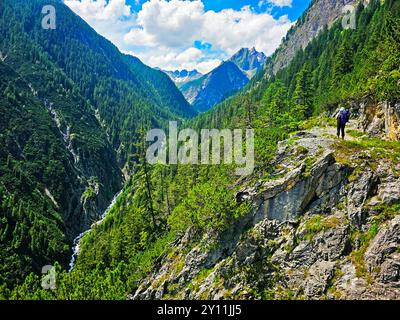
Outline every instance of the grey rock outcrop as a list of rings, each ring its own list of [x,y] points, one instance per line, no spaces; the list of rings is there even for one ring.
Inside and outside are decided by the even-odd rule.
[[[400,216],[397,216],[389,222],[387,226],[382,228],[372,242],[365,255],[366,262],[370,271],[385,264],[384,268],[380,270],[379,276],[381,276],[383,280],[391,279],[395,281],[400,281],[400,256],[398,251],[400,247]]]
[[[337,204],[340,199],[341,190],[349,170],[346,167],[335,162],[332,146],[333,140],[320,138],[309,134],[299,133],[298,136],[303,136],[297,141],[296,148],[289,148],[283,142],[278,149],[276,160],[282,169],[279,174],[287,172],[282,178],[258,185],[257,188],[252,187],[241,190],[238,194],[238,200],[251,200],[253,203],[255,219],[256,222],[266,218],[271,220],[286,221],[295,221],[307,208],[314,212],[320,211],[325,212],[329,212],[333,205]],[[314,163],[308,168],[303,160],[310,160]],[[302,154],[302,150],[307,150],[307,154]]]
[[[400,103],[383,102],[379,103],[374,102],[367,100],[355,106],[356,112],[360,114],[360,128],[365,132],[373,136],[384,137],[390,140],[400,140]]]
[[[310,268],[308,277],[305,282],[304,293],[308,298],[320,297],[321,295],[325,293],[328,287],[329,281],[333,278],[334,274],[335,263],[326,261],[318,261]]]
[[[381,184],[378,191],[377,201],[380,202],[388,204],[392,204],[396,203],[400,201],[400,179]]]

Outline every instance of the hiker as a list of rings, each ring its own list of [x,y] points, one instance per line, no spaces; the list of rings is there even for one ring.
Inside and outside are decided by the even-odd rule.
[[[345,136],[345,127],[350,117],[350,111],[342,107],[336,116],[337,122],[337,136],[339,139],[341,134],[342,138],[343,140]]]

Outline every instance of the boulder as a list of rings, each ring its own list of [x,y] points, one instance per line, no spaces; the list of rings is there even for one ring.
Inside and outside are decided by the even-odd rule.
[[[311,299],[318,299],[321,295],[325,294],[330,282],[334,276],[335,264],[334,262],[324,261],[318,261],[310,267],[308,276],[305,282],[304,288],[304,292],[305,296]]]
[[[392,256],[390,255],[397,253],[400,247],[400,215],[398,215],[389,222],[387,226],[382,228],[378,233],[371,243],[365,254],[365,259],[370,271],[372,271],[383,264],[387,258]],[[396,254],[395,257],[399,257]]]
[[[400,178],[399,180],[382,184],[379,189],[378,194],[379,197],[383,203],[390,205],[400,201]]]

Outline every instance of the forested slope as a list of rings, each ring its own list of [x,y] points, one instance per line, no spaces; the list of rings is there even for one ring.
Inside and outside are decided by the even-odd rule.
[[[117,149],[122,163],[127,159],[131,151],[131,142],[141,123],[146,122],[156,125],[168,119],[181,119],[195,114],[180,92],[166,75],[160,71],[147,67],[136,58],[121,54],[116,47],[107,40],[100,36],[87,24],[66,6],[58,1],[45,1],[41,0],[23,1],[4,0],[2,4],[2,40],[0,46],[0,50],[6,58],[5,63],[29,52],[27,46],[31,45],[35,47],[37,52],[31,52],[28,62],[35,62],[37,55],[45,53],[49,59],[69,77],[83,96],[87,99],[98,113],[106,129],[113,146]],[[57,15],[57,26],[55,30],[45,30],[41,28],[42,8],[46,5],[54,5]],[[12,63],[14,68],[18,71],[20,61]],[[140,119],[145,121],[136,121]]]
[[[30,272],[39,273],[44,265],[58,262],[65,268],[70,257],[72,240],[99,218],[113,197],[123,186],[122,168],[127,175],[128,169],[135,161],[135,142],[141,129],[149,126],[164,127],[168,120],[181,120],[194,115],[189,105],[170,79],[164,73],[147,67],[136,58],[120,53],[116,47],[99,35],[60,1],[44,1],[40,0],[18,1],[5,0],[0,2],[0,86],[1,129],[0,180],[1,218],[0,229],[1,263],[1,285],[11,287],[20,281]],[[46,5],[53,5],[56,9],[56,30],[42,29],[42,8]]]

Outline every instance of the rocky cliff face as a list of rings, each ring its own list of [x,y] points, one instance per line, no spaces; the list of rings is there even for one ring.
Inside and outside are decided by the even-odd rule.
[[[333,134],[335,129],[329,125],[331,120],[319,121],[319,126],[307,131],[297,133],[288,140],[280,143],[275,159],[271,165],[276,169],[269,179],[260,179],[255,182],[245,184],[236,197],[236,201],[249,201],[252,205],[252,211],[222,233],[199,235],[189,228],[179,242],[171,245],[166,251],[151,274],[143,281],[135,294],[129,297],[135,299],[157,299],[170,298],[193,299],[367,299],[400,299],[400,143],[364,137],[356,128],[364,122],[362,117],[360,123],[351,123],[349,141],[336,140]]]
[[[373,135],[386,138],[392,140],[400,140],[400,102],[395,103],[387,102],[378,103],[370,102],[364,102],[359,105],[357,112],[362,115],[360,123],[360,129]]]
[[[339,18],[343,17],[344,13],[344,9],[346,5],[355,5],[360,1],[356,0],[314,0],[311,6],[297,22],[296,24],[289,32],[274,56],[272,62],[272,72],[275,73],[286,66],[291,61],[298,50],[305,47],[325,26],[329,26]]]

